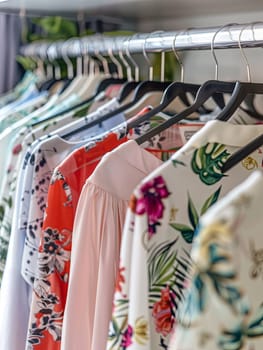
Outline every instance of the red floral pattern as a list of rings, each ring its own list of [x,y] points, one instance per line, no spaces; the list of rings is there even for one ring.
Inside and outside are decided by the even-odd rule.
[[[123,272],[126,270],[124,269],[126,268],[123,267],[119,268],[118,273],[118,274],[116,282],[116,290],[121,293],[122,291],[122,284],[126,283],[125,282],[125,278],[123,274]]]
[[[161,300],[155,303],[153,309],[152,315],[154,319],[156,331],[164,336],[166,336],[171,333],[174,323],[175,319],[172,312],[172,307],[171,292],[168,286],[162,290],[161,295]]]

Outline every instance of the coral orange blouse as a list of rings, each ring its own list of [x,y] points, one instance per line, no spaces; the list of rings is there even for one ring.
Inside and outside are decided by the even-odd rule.
[[[82,188],[86,180],[92,173],[104,154],[112,150],[117,146],[127,141],[127,137],[119,138],[116,133],[112,133],[100,142],[92,142],[86,147],[82,147],[74,152],[54,171],[49,188],[48,195],[47,205],[39,249],[38,257],[37,276],[34,283],[26,350],[56,350],[60,349],[60,345],[64,310],[67,294],[70,263],[72,233],[75,211]]]

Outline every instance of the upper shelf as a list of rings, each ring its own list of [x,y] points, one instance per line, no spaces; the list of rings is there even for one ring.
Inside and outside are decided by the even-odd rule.
[[[66,13],[75,13],[80,11],[84,11],[89,15],[101,15],[116,16],[124,18],[137,19],[173,17],[175,19],[188,16],[199,16],[214,15],[228,13],[263,11],[263,3],[258,0],[205,0],[73,0],[8,0],[0,3],[0,10],[18,10],[22,7],[26,10],[40,14],[47,13],[61,14]]]

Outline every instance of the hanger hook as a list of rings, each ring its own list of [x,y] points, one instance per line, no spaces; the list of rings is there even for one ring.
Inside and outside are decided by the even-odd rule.
[[[178,36],[182,33],[184,32],[178,32],[175,36],[173,40],[172,49],[175,56],[180,66],[180,81],[183,82],[184,82],[184,67],[182,61],[177,52],[175,46],[176,41]]]
[[[83,72],[84,76],[87,76],[89,74],[89,70],[91,58],[89,54],[89,45],[88,40],[84,39],[82,39],[82,46],[84,58],[83,59]]]
[[[40,54],[40,52],[41,44],[35,44],[34,48],[32,45],[31,49],[32,51],[31,57],[35,57],[34,58],[36,61],[36,66],[35,71],[36,69],[37,74],[39,74],[41,78],[45,78],[45,69],[43,60]],[[34,49],[35,47],[35,51]]]
[[[245,25],[241,30],[239,34],[238,41],[238,45],[244,62],[246,67],[247,73],[247,79],[250,84],[251,82],[251,72],[249,63],[243,47],[242,48],[241,39],[242,35],[245,29],[246,29],[251,25],[249,24],[250,25]],[[253,33],[253,30],[252,31]]]
[[[42,56],[45,61],[45,58],[47,63],[46,66],[46,77],[49,81],[49,79],[53,79],[53,68],[51,63],[49,59],[48,52],[48,47],[49,47],[47,43],[45,44],[43,44],[41,48],[42,52]]]
[[[263,23],[262,21],[255,21],[251,23],[252,25],[252,32],[253,40],[256,41],[255,34],[254,29],[255,31],[255,25],[260,24],[262,25]]]
[[[165,31],[155,31],[150,33],[145,37],[145,38],[142,50],[143,51],[143,55],[148,65],[149,73],[149,80],[152,81],[153,79],[153,66],[151,61],[146,53],[146,49],[147,39],[151,37],[152,35],[157,34],[163,33]],[[161,80],[163,79],[164,81],[164,75],[165,67],[164,68],[165,61],[165,54],[163,51],[161,54]]]
[[[135,81],[138,82],[139,80],[139,67],[137,63],[131,55],[129,47],[130,47],[130,41],[137,36],[139,35],[137,34],[132,35],[134,36],[129,37],[127,41],[125,43],[127,42],[126,53],[127,56],[134,66],[135,68],[135,74],[134,72],[135,77]]]
[[[56,60],[58,57],[58,53],[57,42],[54,42],[52,46],[52,44],[48,47],[47,51],[47,55],[48,55],[50,50],[52,54],[53,47],[54,45],[54,54],[53,58],[54,70],[55,79],[58,80],[60,80],[62,77],[61,67],[60,66]],[[51,58],[52,60],[52,57]]]
[[[221,27],[215,32],[211,41],[211,50],[212,56],[214,60],[215,64],[215,80],[218,80],[218,60],[216,56],[214,47],[215,41],[215,39],[219,32],[226,28],[229,28],[234,25],[239,25],[236,23],[232,23],[225,25]]]
[[[126,68],[127,75],[127,79],[128,81],[132,81],[133,80],[131,67],[130,66],[128,62],[125,58],[123,52],[123,48],[125,45],[125,43],[127,39],[128,38],[124,37],[123,46],[122,44],[120,49],[119,47],[119,56],[121,60],[124,64]]]
[[[72,38],[68,40],[66,40],[63,44],[62,42],[61,51],[62,57],[65,62],[66,62],[67,68],[67,76],[70,80],[71,79],[74,77],[74,70],[73,65],[67,54],[67,51],[69,44],[72,40]]]
[[[94,58],[90,55],[89,56],[89,71],[93,73],[91,74],[95,74],[100,72],[100,68],[98,64]],[[91,44],[94,44],[94,37],[92,36],[90,36],[86,42],[86,45],[89,53],[89,49]],[[94,50],[94,47],[93,48]]]
[[[110,73],[109,65],[107,60],[100,52],[100,48],[99,50],[100,44],[102,47],[102,43],[103,44],[105,48],[105,46],[104,42],[102,36],[100,42],[99,40],[99,44],[95,49],[95,55],[101,63],[103,68],[104,73],[105,75],[109,75]]]
[[[122,66],[115,56],[114,57],[113,50],[113,44],[116,49],[116,40],[114,37],[113,39],[108,39],[112,41],[108,47],[108,55],[113,63],[114,63],[117,69],[117,76],[120,78],[118,79],[123,79],[123,70]]]
[[[241,50],[242,55],[245,61],[246,66],[247,70],[248,77],[248,81],[251,82],[251,72],[248,60],[245,54],[241,44],[240,43],[239,47]],[[255,31],[255,25],[258,24],[262,24],[263,22],[261,21],[256,21],[251,23],[251,27],[252,33],[253,41],[256,41],[255,34],[254,29]],[[243,30],[247,27],[243,28],[240,34],[239,39],[239,44],[241,40],[241,37]]]
[[[151,34],[148,34],[145,38],[142,50],[143,51],[143,55],[147,63],[148,67],[149,74],[148,77],[149,75],[149,80],[152,81],[153,79],[153,66],[151,61],[146,53],[146,44],[147,40],[151,35],[153,33],[149,33]]]
[[[81,38],[78,38],[76,39],[79,47],[79,54],[77,56],[77,73],[76,71],[77,76],[80,76],[84,74],[84,47],[83,42]]]
[[[162,83],[165,79],[165,52],[163,49],[161,52],[161,74],[160,79]],[[157,31],[152,34],[160,34],[165,32],[163,31]]]

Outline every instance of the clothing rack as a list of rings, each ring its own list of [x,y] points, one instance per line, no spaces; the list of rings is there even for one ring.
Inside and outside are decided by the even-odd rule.
[[[178,51],[195,50],[210,50],[212,45],[216,49],[236,48],[243,47],[259,47],[263,46],[263,22],[239,24],[231,24],[219,27],[213,27],[188,29],[179,31],[162,31],[150,33],[135,34],[128,36],[124,36],[112,37],[104,35],[94,35],[82,38],[73,38],[66,41],[59,41],[52,43],[35,43],[23,46],[21,50],[22,55],[26,56],[56,59],[66,55],[70,57],[76,57],[88,54],[92,55],[98,53],[102,55],[107,55],[110,51],[113,53],[127,52],[131,53],[154,52],[165,52],[174,50]]]

